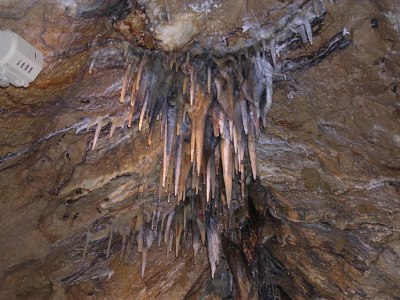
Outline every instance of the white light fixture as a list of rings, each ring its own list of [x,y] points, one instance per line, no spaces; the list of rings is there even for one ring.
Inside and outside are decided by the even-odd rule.
[[[16,87],[27,87],[36,78],[43,68],[43,54],[33,46],[22,38],[17,34],[8,30],[0,30],[0,87],[8,87],[10,83]]]

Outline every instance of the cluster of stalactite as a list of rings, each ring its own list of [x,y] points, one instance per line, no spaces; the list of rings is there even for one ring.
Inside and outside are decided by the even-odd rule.
[[[138,121],[138,131],[148,130],[148,145],[152,143],[155,130],[160,127],[163,140],[163,156],[160,171],[159,201],[175,201],[176,207],[173,211],[153,213],[152,217],[142,212],[125,217],[120,216],[108,232],[117,231],[123,238],[123,242],[133,231],[136,238],[138,250],[143,256],[142,276],[146,260],[147,250],[158,236],[159,243],[163,238],[170,251],[174,237],[177,254],[182,234],[186,233],[188,223],[192,224],[193,248],[196,254],[201,239],[204,245],[207,239],[210,262],[213,276],[218,261],[220,242],[219,233],[225,226],[217,221],[220,215],[229,214],[232,200],[243,202],[246,198],[246,184],[257,176],[256,149],[261,127],[267,127],[267,115],[272,106],[273,77],[284,77],[281,66],[276,55],[292,43],[303,42],[312,44],[312,20],[320,20],[324,10],[321,1],[314,1],[314,14],[307,8],[295,13],[276,29],[268,31],[249,23],[245,27],[258,42],[237,52],[221,55],[195,50],[184,54],[141,51],[141,55],[134,55],[128,44],[124,43],[126,62],[126,69],[123,79],[118,112],[88,120],[79,128],[78,132],[97,125],[92,146],[94,150],[102,129],[111,122],[110,138],[117,128],[131,127],[134,121]],[[130,224],[132,218],[136,218],[136,224],[132,231],[118,223]],[[91,73],[101,51],[97,51],[89,68]],[[192,198],[201,199],[194,210],[193,200],[186,204]],[[171,231],[171,221],[175,224]],[[205,213],[210,214],[206,221]],[[162,125],[157,127],[158,120]]]
[[[230,208],[232,199],[244,201],[246,181],[256,178],[256,146],[260,130],[261,122],[265,127],[267,123],[267,115],[272,103],[272,88],[274,69],[271,56],[260,48],[235,57],[231,55],[220,58],[203,56],[187,57],[183,62],[173,59],[169,61],[158,55],[145,54],[135,67],[133,59],[128,59],[120,100],[122,106],[130,108],[112,116],[106,115],[93,119],[80,129],[89,128],[97,124],[92,149],[96,146],[102,128],[111,122],[110,137],[114,134],[116,128],[130,127],[134,121],[139,120],[138,131],[148,130],[148,144],[152,143],[157,120],[161,121],[161,132],[164,140],[162,166],[160,170],[159,201],[176,201],[176,209],[166,214],[160,211],[152,217],[142,212],[118,217],[115,223],[107,229],[110,234],[110,244],[113,230],[123,237],[123,244],[133,231],[137,242],[137,251],[142,253],[142,277],[146,263],[147,251],[158,235],[159,244],[163,237],[169,251],[175,237],[175,250],[177,255],[182,234],[185,235],[189,220],[191,224],[194,254],[199,250],[200,240],[205,245],[207,241],[209,259],[213,276],[219,259],[220,233],[223,226],[219,226],[218,218],[211,215],[206,221],[205,211],[213,211],[215,216]],[[184,205],[189,198],[200,199]],[[89,232],[85,249],[92,238]],[[132,218],[135,218],[136,225],[132,226]],[[174,222],[174,230],[171,230],[171,222]]]
[[[138,64],[134,67],[134,59],[128,60],[127,70],[124,78],[120,100],[121,104],[130,103],[130,109],[113,116],[106,115],[98,117],[86,125],[86,129],[97,124],[92,148],[95,148],[102,128],[111,121],[110,138],[116,129],[127,124],[129,128],[134,120],[139,119],[138,131],[142,130],[146,120],[148,125],[148,143],[151,145],[157,120],[161,119],[161,132],[164,139],[163,159],[160,178],[160,195],[164,193],[173,194],[177,199],[177,204],[185,199],[188,178],[191,177],[192,185],[196,192],[201,188],[201,183],[206,183],[207,199],[215,198],[216,176],[223,176],[228,208],[232,198],[232,184],[236,176],[240,177],[240,184],[245,185],[245,159],[248,154],[253,176],[256,179],[256,144],[260,131],[260,120],[266,127],[268,113],[272,104],[272,81],[275,69],[267,52],[255,48],[253,52],[236,56],[230,55],[221,58],[202,56],[188,57],[182,62],[173,58],[166,59],[157,55],[145,53]]]
[[[312,20],[319,17],[323,8],[320,1],[318,5],[314,5],[314,14],[311,6],[302,9],[285,18],[283,24],[278,23],[276,28],[263,28],[260,24],[249,21],[244,26],[243,31],[249,31],[251,36],[258,41],[247,47],[230,54],[217,55],[205,50],[193,50],[185,54],[144,51],[142,55],[134,55],[127,43],[124,44],[126,60],[126,70],[123,80],[120,98],[121,111],[111,116],[105,115],[89,121],[80,130],[97,124],[92,148],[95,148],[102,128],[111,122],[110,138],[118,127],[130,126],[138,119],[139,132],[147,125],[148,135],[148,145],[152,143],[157,120],[161,120],[161,134],[164,139],[163,159],[160,177],[160,199],[164,195],[176,197],[177,204],[184,200],[189,183],[188,177],[196,193],[205,184],[207,199],[215,198],[216,177],[221,175],[228,209],[232,199],[232,185],[237,181],[242,187],[242,198],[247,175],[245,160],[249,161],[250,169],[254,179],[257,175],[256,158],[256,147],[261,125],[267,127],[267,115],[272,105],[273,83],[273,76],[281,76],[277,60],[277,54],[294,40],[287,37],[296,36],[297,40],[312,44]],[[91,72],[101,51],[96,51],[88,72]]]
[[[224,223],[218,219],[216,210],[220,209],[217,203],[207,209],[201,206],[201,202],[198,197],[194,196],[186,199],[170,211],[159,208],[147,209],[142,208],[134,210],[129,210],[118,215],[112,223],[108,223],[103,229],[93,233],[89,230],[86,234],[86,240],[83,251],[82,260],[84,260],[88,251],[91,242],[97,241],[101,239],[108,238],[108,245],[106,254],[106,258],[110,257],[110,252],[114,234],[117,233],[122,239],[122,245],[120,253],[120,259],[126,261],[129,259],[132,249],[134,249],[142,255],[141,275],[143,278],[147,260],[148,252],[152,245],[165,243],[166,247],[166,254],[168,259],[169,254],[174,251],[176,256],[185,248],[183,240],[190,236],[192,240],[192,246],[195,257],[201,246],[206,246],[211,267],[212,277],[213,277],[219,260],[220,246],[220,232],[219,227]]]

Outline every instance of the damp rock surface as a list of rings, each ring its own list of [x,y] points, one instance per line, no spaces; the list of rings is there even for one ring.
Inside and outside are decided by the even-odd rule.
[[[400,293],[400,131],[399,64],[400,4],[396,1],[154,1],[132,1],[39,0],[35,1],[3,1],[0,5],[0,28],[14,30],[45,54],[45,68],[28,89],[9,88],[0,90],[0,298],[13,299],[233,299],[279,297],[283,299],[396,299]],[[159,247],[157,236],[148,250],[143,278],[142,254],[135,241],[123,245],[123,229],[116,229],[109,244],[109,229],[126,211],[149,210],[142,215],[150,225],[154,207],[159,207],[159,190],[164,148],[161,119],[156,121],[152,143],[148,145],[148,128],[145,124],[139,133],[137,120],[128,128],[117,128],[110,138],[111,124],[106,117],[93,150],[96,125],[89,122],[106,115],[123,115],[118,104],[127,66],[124,53],[155,51],[201,51],[206,48],[216,55],[260,45],[271,29],[281,27],[280,20],[303,5],[320,7],[322,2],[327,12],[322,23],[313,27],[313,42],[302,43],[300,32],[294,33],[293,49],[278,50],[277,61],[287,66],[287,76],[274,75],[272,104],[257,142],[256,179],[246,178],[248,198],[244,204],[236,199],[237,191],[233,190],[229,224],[220,224],[230,229],[217,230],[220,249],[219,263],[212,272],[208,262],[210,254],[201,240],[201,224],[195,218],[189,223],[195,230],[183,234],[177,252],[174,238],[170,252],[163,238]],[[342,51],[315,56],[345,26],[346,45]],[[163,197],[162,210],[171,213],[175,204]],[[177,222],[171,225],[175,234],[184,227]],[[93,236],[82,259],[88,232]]]

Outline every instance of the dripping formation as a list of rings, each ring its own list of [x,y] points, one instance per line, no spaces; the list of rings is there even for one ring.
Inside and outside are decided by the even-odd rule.
[[[160,206],[156,208],[143,208],[134,210],[130,209],[116,216],[114,220],[103,225],[101,230],[93,232],[89,230],[86,234],[85,241],[81,258],[84,261],[91,243],[103,239],[107,240],[107,250],[102,259],[107,259],[112,253],[111,247],[116,233],[122,238],[120,253],[120,260],[126,262],[130,259],[132,248],[141,254],[141,276],[144,276],[147,260],[149,250],[153,244],[160,246],[165,243],[167,259],[173,251],[176,257],[186,248],[184,244],[184,238],[191,237],[192,250],[195,257],[202,246],[207,246],[207,249],[213,277],[219,260],[220,246],[220,237],[218,213],[215,213],[218,205],[212,201],[214,205],[208,205],[207,209],[201,207],[201,202],[196,195],[188,198],[172,209],[167,209]],[[71,276],[70,276],[62,281],[69,281]]]
[[[96,234],[87,232],[82,256],[84,260],[90,242],[109,236],[106,259],[109,255],[114,233],[118,233],[122,237],[121,260],[125,250],[125,261],[134,243],[138,253],[142,254],[141,274],[143,278],[149,249],[154,244],[164,242],[167,248],[167,257],[174,247],[176,257],[182,246],[182,239],[191,233],[194,256],[202,246],[206,245],[213,278],[219,260],[221,235],[229,226],[228,216],[233,212],[232,201],[243,206],[247,197],[246,184],[257,177],[257,143],[261,130],[269,125],[267,117],[272,105],[274,81],[283,80],[292,71],[320,61],[323,57],[343,48],[349,44],[344,43],[346,32],[338,33],[317,55],[315,59],[304,59],[296,63],[280,62],[279,55],[295,45],[313,43],[313,32],[323,20],[325,13],[322,1],[314,1],[283,19],[273,28],[265,28],[250,18],[243,27],[243,31],[249,33],[250,41],[245,48],[231,48],[225,54],[208,49],[203,51],[189,51],[183,54],[138,50],[126,43],[122,44],[126,65],[120,97],[116,100],[118,108],[115,112],[86,120],[76,133],[96,127],[91,149],[96,149],[102,129],[110,123],[109,138],[111,139],[116,129],[130,127],[138,120],[138,131],[146,131],[148,145],[152,144],[155,132],[159,129],[163,140],[163,151],[159,182],[159,202],[174,202],[175,208],[171,210],[163,210],[159,207],[127,212],[117,217],[115,221]],[[94,52],[88,71],[92,73],[99,56],[120,54],[119,49],[105,50],[99,49]]]

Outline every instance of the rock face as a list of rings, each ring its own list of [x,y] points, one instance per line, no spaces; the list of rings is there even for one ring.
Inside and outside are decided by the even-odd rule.
[[[15,299],[235,299],[397,299],[400,293],[400,134],[399,62],[400,3],[396,1],[149,1],[86,0],[56,1],[3,1],[0,5],[0,28],[14,30],[46,55],[44,71],[28,89],[0,89],[1,112],[0,119],[0,298]],[[286,16],[300,16],[298,10],[308,6],[314,15],[312,46],[304,26],[306,43],[302,44],[301,32],[279,31],[296,40],[283,50],[277,45],[277,64],[273,84],[273,102],[256,145],[257,180],[246,177],[245,197],[237,200],[234,193],[230,209],[222,209],[221,226],[211,223],[220,245],[219,251],[201,243],[202,223],[196,222],[197,215],[188,221],[189,227],[198,229],[183,232],[186,210],[177,211],[172,219],[174,235],[183,237],[177,242],[165,234],[159,247],[157,235],[153,241],[148,230],[137,224],[150,224],[152,231],[157,211],[172,213],[176,203],[165,198],[159,203],[159,189],[164,147],[160,121],[156,121],[152,143],[148,146],[147,125],[139,133],[137,121],[129,128],[117,129],[110,139],[110,124],[106,117],[94,150],[93,143],[96,127],[92,120],[108,115],[115,121],[125,119],[118,102],[124,82],[126,63],[124,53],[167,51],[172,58],[188,51],[194,56],[208,48],[211,55],[224,57],[229,52],[256,48],[274,30],[282,29]],[[124,214],[130,214],[128,234],[117,224]],[[221,254],[209,261],[219,261],[214,274],[208,263],[210,252]],[[146,237],[141,251],[137,239],[141,233]],[[331,43],[338,33],[346,38],[339,43]],[[83,258],[86,237],[92,235]],[[143,257],[147,262],[142,277]]]

